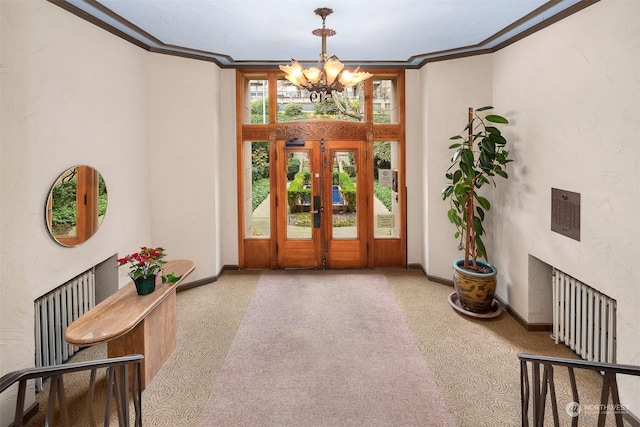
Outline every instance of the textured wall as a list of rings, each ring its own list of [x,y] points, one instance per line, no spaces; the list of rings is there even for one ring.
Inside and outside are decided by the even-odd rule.
[[[618,304],[618,362],[640,365],[640,268],[638,264],[640,233],[639,215],[640,195],[637,184],[640,174],[640,2],[604,0],[541,31],[493,55],[494,105],[511,118],[513,125],[509,127],[515,160],[511,179],[499,187],[494,223],[496,227],[495,250],[501,270],[501,291],[524,318],[533,323],[549,316],[548,291],[528,283],[527,269],[529,255],[564,271],[617,300]],[[581,193],[581,241],[577,241],[550,231],[551,187]],[[634,403],[633,413],[640,414],[640,386],[636,379],[634,387],[623,379],[622,398]]]
[[[196,268],[190,277],[191,281],[216,275],[223,266],[216,264],[216,230],[214,226],[218,209],[214,184],[218,167],[217,148],[221,144],[219,117],[219,91],[220,69],[210,62],[196,61],[165,55],[151,54],[149,58],[149,137],[151,170],[151,188],[152,228],[154,245],[165,247],[170,258],[187,258],[196,262]]]
[[[1,250],[2,262],[0,292],[0,373],[34,365],[34,299],[121,250],[151,239],[151,234],[148,178],[149,174],[147,116],[146,52],[109,34],[47,2],[24,2],[2,1],[0,5],[2,21],[1,80],[2,99],[1,122]],[[82,246],[75,248],[62,248],[51,239],[45,227],[44,212],[49,187],[62,171],[75,164],[88,164],[98,169],[105,179],[109,194],[107,214],[97,234]],[[2,417],[12,414],[2,409]],[[4,417],[0,423],[5,426],[8,422]]]
[[[227,87],[221,89],[219,68],[213,64],[151,54],[47,2],[1,1],[0,5],[1,31],[1,61],[0,88],[2,92],[0,176],[2,202],[0,206],[1,255],[0,286],[0,374],[31,366],[34,359],[34,299],[115,254],[122,255],[148,244],[166,246],[169,256],[195,259],[198,264],[195,278],[208,277],[218,273],[224,262],[232,263],[237,257],[235,238],[229,245],[222,245],[219,205],[235,207],[235,188],[217,191],[215,181],[234,172],[234,161],[218,167],[221,152],[227,157],[235,155],[234,127],[222,127],[220,121],[232,119],[234,107],[221,109],[221,91],[228,93],[233,84],[234,71],[225,72]],[[98,233],[78,248],[62,248],[47,234],[44,218],[46,198],[51,184],[62,171],[75,164],[89,164],[104,176],[109,195],[107,213]],[[2,394],[0,426],[8,424],[12,415],[8,394]],[[119,269],[119,282],[122,286],[129,280],[124,269]],[[229,260],[222,259],[221,246],[231,247]],[[220,149],[223,138],[231,148]],[[34,398],[31,390],[27,404]]]
[[[448,202],[442,200],[441,191],[446,184],[445,173],[449,166],[453,151],[448,149],[451,144],[450,137],[462,133],[468,121],[468,107],[476,108],[492,104],[492,71],[490,54],[455,60],[431,63],[421,69],[422,90],[423,98],[422,108],[423,112],[422,134],[423,144],[422,159],[425,189],[424,230],[427,235],[425,253],[425,267],[430,275],[452,280],[452,262],[464,255],[457,248],[458,242],[454,237],[455,227],[448,221],[446,213],[449,208]],[[490,260],[495,256],[490,237],[484,240]],[[485,221],[485,227],[488,231],[492,230],[492,218],[490,214]]]
[[[618,301],[618,362],[640,365],[640,306],[639,224],[640,194],[637,183],[640,178],[640,54],[639,50],[640,2],[604,0],[494,54],[429,64],[421,69],[422,101],[422,128],[425,202],[424,219],[425,247],[424,264],[429,274],[450,279],[451,262],[458,254],[440,194],[450,154],[447,150],[449,136],[460,131],[460,124],[466,121],[466,107],[493,104],[496,112],[509,118],[511,124],[504,129],[515,161],[509,167],[510,179],[499,181],[492,198],[492,209],[487,227],[492,239],[488,257],[499,269],[498,294],[525,320],[532,323],[548,323],[551,318],[551,285],[547,279],[549,266],[554,266],[574,276]],[[581,193],[581,242],[571,239],[550,230],[551,187]],[[640,386],[622,378],[622,399],[636,414],[640,413]]]

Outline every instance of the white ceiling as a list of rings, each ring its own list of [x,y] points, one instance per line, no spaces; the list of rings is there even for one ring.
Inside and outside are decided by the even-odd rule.
[[[593,0],[322,0],[49,0],[80,16],[85,12],[102,21],[100,25],[150,50],[197,57],[214,61],[224,67],[255,66],[285,64],[293,58],[303,62],[316,62],[321,49],[321,39],[311,34],[312,30],[322,26],[322,19],[313,12],[318,7],[331,7],[334,13],[327,17],[325,25],[338,33],[327,39],[327,54],[338,56],[344,63],[377,66],[418,67],[428,61],[459,55],[465,55],[493,50],[512,40],[591,4]]]

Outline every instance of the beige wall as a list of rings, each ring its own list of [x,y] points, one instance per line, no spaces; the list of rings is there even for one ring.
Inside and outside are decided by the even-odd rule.
[[[540,284],[541,266],[555,266],[617,300],[618,363],[640,365],[640,274],[638,243],[640,239],[640,192],[637,184],[640,179],[640,56],[638,41],[640,26],[640,1],[604,0],[492,55],[429,64],[421,69],[422,115],[427,120],[421,123],[424,194],[424,265],[429,274],[450,279],[451,261],[459,254],[440,194],[444,172],[449,164],[448,137],[459,132],[466,122],[466,108],[470,106],[493,105],[497,113],[507,116],[512,122],[505,130],[515,162],[509,166],[510,179],[498,183],[487,228],[492,235],[488,256],[499,268],[498,294],[525,320],[532,323],[550,323],[552,310],[549,281]],[[576,241],[550,231],[551,187],[581,193],[581,242]],[[621,399],[636,414],[640,414],[640,384],[624,377],[621,381]],[[415,159],[420,152],[409,147],[408,159]]]
[[[640,174],[640,57],[639,45],[640,23],[640,1],[604,0],[493,55],[494,106],[511,117],[514,123],[509,132],[514,142],[513,153],[517,161],[511,169],[513,178],[500,187],[494,223],[496,227],[496,262],[503,267],[500,275],[501,293],[527,320],[534,322],[551,316],[545,302],[549,290],[527,285],[529,256],[560,269],[617,300],[618,363],[640,365],[640,259],[640,192],[638,185]],[[581,238],[579,242],[550,231],[551,187],[581,193]],[[640,415],[640,381],[634,380],[635,385],[623,377],[621,399],[633,403],[632,412]]]
[[[171,258],[191,258],[196,264],[196,269],[189,278],[189,281],[217,274],[222,266],[217,262],[216,221],[219,199],[215,185],[218,169],[218,153],[221,142],[220,119],[220,69],[212,63],[185,59],[166,55],[150,54],[149,59],[149,139],[151,168],[150,183],[151,191],[150,195],[152,232],[154,244],[164,247]]]
[[[430,275],[452,280],[452,262],[463,255],[457,249],[458,242],[453,237],[455,229],[448,221],[446,213],[449,208],[448,203],[442,200],[441,191],[446,183],[444,176],[453,152],[447,148],[451,145],[450,137],[461,133],[468,122],[468,108],[492,105],[492,79],[491,56],[483,55],[451,61],[435,62],[424,67],[420,70],[422,102],[422,163],[424,202],[423,232],[426,237],[424,249],[425,256],[423,266]],[[487,239],[486,244],[489,257],[493,256],[494,251],[491,245],[491,240]],[[487,229],[491,229],[491,218],[487,218]],[[407,158],[413,158],[415,154],[409,153]]]
[[[0,235],[0,374],[33,365],[33,300],[114,253],[132,252],[141,244],[163,245],[171,257],[195,259],[197,266],[191,280],[216,275],[222,266],[237,264],[237,235],[235,125],[235,72],[197,61],[148,53],[46,2],[4,1],[0,1],[0,89],[2,108],[0,115]],[[420,70],[407,70],[408,261],[421,263],[429,274],[450,279],[452,260],[459,255],[440,195],[450,154],[448,137],[463,130],[467,107],[490,104],[513,121],[506,134],[514,141],[512,179],[499,184],[488,228],[495,233],[488,254],[500,269],[499,295],[531,323],[545,318],[545,292],[534,291],[529,281],[531,256],[559,267],[619,300],[619,362],[640,365],[638,290],[639,276],[638,257],[640,193],[635,185],[640,179],[638,83],[638,2],[605,0],[493,55],[433,63]],[[50,240],[44,225],[44,204],[50,184],[63,169],[78,163],[93,165],[104,175],[109,191],[109,209],[98,234],[79,248],[65,249]],[[580,192],[583,197],[583,239],[578,243],[549,231],[550,190],[552,186]],[[638,386],[622,380],[624,399],[638,415]],[[121,285],[128,280],[124,271],[120,272]]]
[[[424,195],[423,186],[424,179],[423,174],[426,169],[422,162],[422,141],[421,132],[422,128],[421,87],[420,70],[405,70],[406,131],[406,146],[407,152],[405,168],[406,172],[407,200],[407,230],[423,230]],[[423,264],[425,239],[422,233],[409,232],[407,236],[407,263],[412,264]]]
[[[0,272],[0,373],[33,366],[34,354],[34,315],[33,302],[36,298],[121,250],[151,240],[150,208],[147,115],[147,53],[46,2],[1,1],[0,5],[2,41],[0,86],[2,98],[0,141],[1,236],[0,249],[2,268]],[[96,236],[78,248],[62,248],[50,238],[45,228],[44,209],[49,187],[64,169],[77,164],[88,164],[98,169],[106,181],[110,196],[107,216]],[[12,413],[3,406],[1,423],[6,426]]]
[[[225,227],[235,229],[235,160],[235,127],[221,125],[234,119],[234,108],[221,108],[222,102],[230,102],[229,90],[234,87],[235,72],[221,70],[213,64],[151,54],[47,2],[0,1],[1,34],[0,94],[2,102],[0,134],[1,238],[0,301],[0,374],[34,365],[34,299],[115,254],[125,254],[147,244],[165,246],[170,257],[195,259],[197,267],[189,280],[217,275],[224,264],[238,263],[234,232],[231,244],[223,245],[222,215],[225,211]],[[47,235],[44,218],[45,201],[51,184],[62,170],[77,164],[88,164],[98,169],[105,179],[109,195],[107,214],[97,234],[78,248],[62,248]],[[0,425],[7,425],[11,417],[5,392],[0,403]],[[129,281],[123,268],[119,273],[120,286]],[[28,394],[28,405],[33,399],[33,389]]]

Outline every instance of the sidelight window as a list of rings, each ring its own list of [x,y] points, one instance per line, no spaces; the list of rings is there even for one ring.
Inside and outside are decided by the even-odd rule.
[[[400,224],[401,220],[400,209],[400,194],[402,190],[399,180],[400,174],[398,156],[398,142],[394,141],[374,141],[373,165],[374,179],[373,185],[374,187],[374,236],[377,238],[394,238],[400,236]]]
[[[270,170],[269,143],[265,141],[246,141],[244,145],[244,153],[245,160],[244,165],[248,166],[244,170],[245,196],[245,222],[245,237],[252,237],[257,238],[270,236],[270,219],[271,215],[270,206]]]

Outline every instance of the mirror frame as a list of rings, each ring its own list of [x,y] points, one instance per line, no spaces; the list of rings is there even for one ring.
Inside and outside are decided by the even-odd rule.
[[[101,194],[100,182],[103,177],[96,169],[86,165],[75,165],[64,170],[56,179],[50,188],[45,206],[45,224],[50,236],[60,245],[66,247],[75,247],[81,245],[95,234],[100,226],[106,213],[107,199],[106,183]],[[69,180],[76,180],[75,223],[67,226],[74,232],[70,234],[61,234],[55,231],[53,225],[54,211],[53,195],[56,188]],[[104,199],[104,212],[100,216],[101,195]]]

